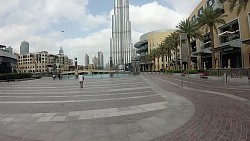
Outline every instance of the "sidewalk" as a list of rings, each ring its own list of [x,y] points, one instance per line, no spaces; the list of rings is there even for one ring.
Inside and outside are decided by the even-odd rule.
[[[209,140],[214,141],[221,140],[246,141],[250,139],[250,107],[246,101],[241,101],[236,98],[232,97],[227,97],[219,94],[202,91],[196,91],[191,89],[187,89],[181,88],[179,84],[181,82],[170,79],[162,74],[149,74],[144,76],[149,79],[163,89],[176,94],[184,97],[192,102],[195,106],[195,112],[192,118],[186,123],[179,128],[165,135],[155,139],[152,141],[161,141],[165,140],[170,141],[181,141],[186,140],[190,141],[197,140]],[[214,83],[207,83],[207,85],[211,85],[212,88]],[[249,89],[245,92],[249,93]],[[220,87],[224,87],[221,84]],[[227,85],[224,86],[227,87]]]

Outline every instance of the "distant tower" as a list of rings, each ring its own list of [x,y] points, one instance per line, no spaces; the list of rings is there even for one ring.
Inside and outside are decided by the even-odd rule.
[[[97,66],[97,59],[95,55],[93,53],[92,58],[92,64],[95,66]]]
[[[89,66],[89,56],[86,52],[85,55],[85,66]]]
[[[97,63],[98,66],[103,68],[104,66],[103,54],[100,50],[98,53],[98,65]]]
[[[59,52],[60,55],[63,55],[64,53],[63,49],[64,48],[60,47]]]
[[[23,55],[30,53],[29,52],[29,43],[25,41],[23,41],[22,43],[21,41],[20,50],[20,54]]]
[[[112,61],[113,67],[117,69],[124,69],[125,64],[131,63],[131,58],[136,56],[132,56],[134,51],[133,46],[131,40],[131,23],[129,20],[129,0],[114,0],[114,15],[112,15],[112,37],[110,40],[110,58]]]
[[[10,45],[6,50],[11,53],[13,53],[13,49]]]

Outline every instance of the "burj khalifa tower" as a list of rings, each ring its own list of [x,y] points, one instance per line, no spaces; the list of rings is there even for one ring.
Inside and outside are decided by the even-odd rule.
[[[110,61],[112,61],[114,70],[115,69],[119,69],[121,70],[125,69],[125,65],[132,62],[131,61],[132,57],[135,57],[135,50],[133,49],[133,45],[131,41],[131,23],[129,20],[129,0],[114,0],[114,15],[112,15],[112,37],[110,40]]]

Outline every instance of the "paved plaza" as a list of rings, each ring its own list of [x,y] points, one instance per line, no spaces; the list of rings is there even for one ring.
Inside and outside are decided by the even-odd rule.
[[[86,79],[83,90],[80,88],[77,80],[58,80],[54,81],[50,78],[44,78],[37,80],[33,80],[20,82],[0,83],[0,140],[7,141],[94,141],[146,141],[153,140],[157,141],[172,140],[230,140],[234,141],[239,140],[250,140],[250,122],[249,118],[250,114],[250,86],[245,84],[227,84],[194,78],[190,78],[190,84],[188,84],[188,79],[184,78],[184,87],[181,86],[182,77],[160,74],[141,74],[143,75],[118,78],[94,79]]]

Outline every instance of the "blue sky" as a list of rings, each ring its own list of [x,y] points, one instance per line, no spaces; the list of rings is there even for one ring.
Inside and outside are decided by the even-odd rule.
[[[1,1],[0,10],[0,44],[13,47],[18,53],[19,51],[20,44],[24,39],[30,43],[30,51],[33,52],[41,51],[45,50],[53,54],[58,53],[60,46],[62,46],[66,55],[67,55],[71,58],[78,57],[79,63],[84,65],[84,54],[87,53],[91,56],[101,50],[103,51],[105,63],[108,63],[109,53],[109,40],[111,36],[111,18],[113,6],[113,0],[21,0],[10,0],[6,1]],[[179,21],[185,19],[200,1],[201,0],[179,0],[177,4],[175,0],[130,0],[130,20],[132,23],[132,39],[135,44],[139,39],[140,35],[150,31],[175,28]]]

